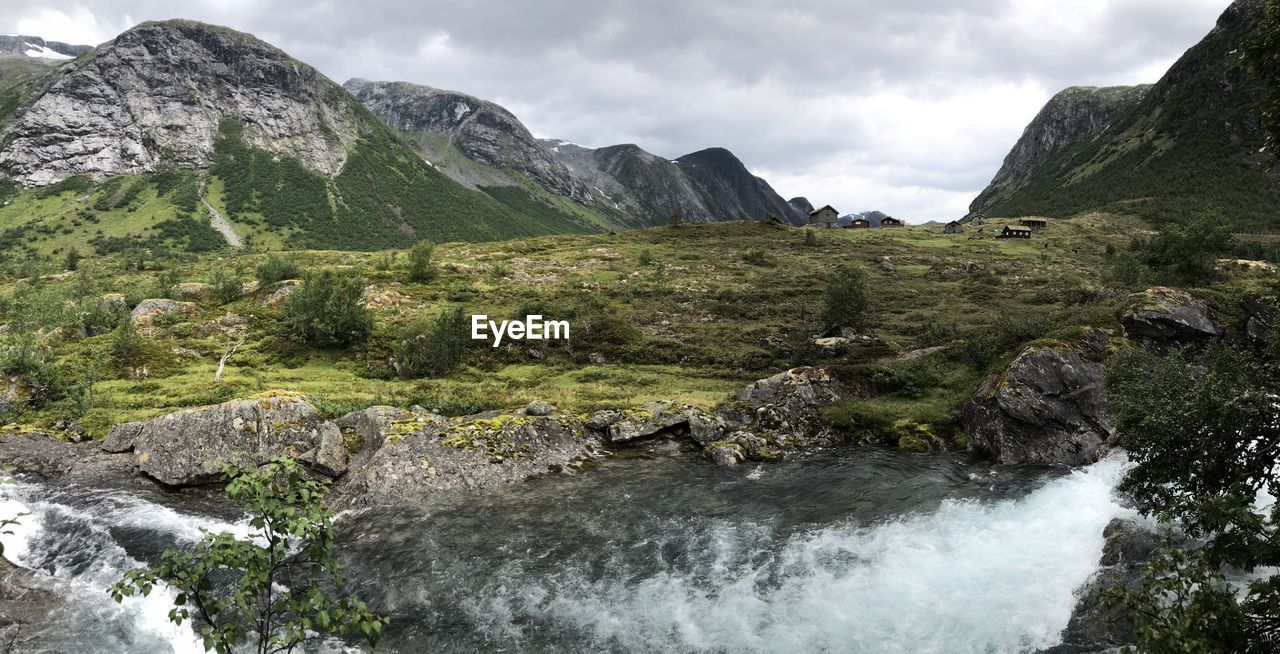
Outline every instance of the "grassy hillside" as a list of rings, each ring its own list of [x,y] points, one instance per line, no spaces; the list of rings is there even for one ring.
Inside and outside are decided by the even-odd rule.
[[[277,388],[306,392],[331,416],[376,403],[425,406],[456,415],[515,406],[540,398],[572,411],[627,406],[659,398],[710,407],[746,382],[797,364],[828,364],[867,395],[829,412],[831,422],[871,438],[897,440],[905,425],[925,424],[939,438],[959,439],[951,413],[985,375],[1004,364],[1024,342],[1042,338],[1069,338],[1089,326],[1114,327],[1122,302],[1097,295],[1107,247],[1123,247],[1144,225],[1127,219],[1095,216],[1056,222],[1031,242],[978,239],[922,228],[819,232],[810,244],[801,230],[760,223],[726,223],[476,244],[453,243],[437,248],[434,276],[411,282],[404,252],[350,253],[308,250],[287,255],[300,271],[355,270],[362,274],[375,329],[367,344],[347,349],[310,348],[291,337],[271,296],[288,281],[245,287],[266,255],[226,252],[153,258],[118,254],[81,261],[75,273],[33,263],[11,268],[0,282],[0,319],[7,324],[4,369],[27,389],[45,379],[63,380],[58,392],[39,402],[9,408],[9,419],[39,424],[73,421],[100,435],[112,424]],[[462,368],[440,378],[402,379],[390,367],[393,346],[411,327],[455,307],[497,319],[536,314],[571,322],[569,343],[525,343],[495,349],[479,343],[465,349]],[[872,311],[867,332],[880,341],[845,352],[822,352],[809,341],[824,328],[820,316],[826,277],[836,265],[853,262],[868,269]],[[114,354],[121,346],[120,313],[100,298],[109,293],[122,293],[128,307],[153,296],[194,301],[193,311],[140,328],[141,344],[124,364]],[[219,384],[212,381],[220,356],[243,339]],[[907,350],[941,346],[941,351],[909,361],[898,358]],[[1243,276],[1219,283],[1242,288],[1259,282]],[[150,185],[134,201],[145,207],[156,190]]]
[[[1034,172],[1030,185],[986,210],[989,215],[1005,216],[1028,215],[1068,216],[1083,211],[1107,211],[1137,215],[1153,221],[1187,221],[1205,213],[1219,212],[1245,231],[1280,229],[1280,191],[1260,150],[1265,140],[1255,112],[1260,91],[1239,62],[1239,48],[1256,22],[1255,7],[1246,3],[1231,8],[1210,35],[1186,53],[1142,101],[1117,117],[1100,135],[1054,154]]]

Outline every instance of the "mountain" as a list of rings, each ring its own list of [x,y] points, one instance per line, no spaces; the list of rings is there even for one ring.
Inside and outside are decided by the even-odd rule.
[[[807,198],[802,196],[798,196],[787,201],[790,206],[797,211],[802,213],[806,216],[815,210],[815,208]]]
[[[1033,173],[1053,155],[1072,145],[1080,143],[1104,130],[1119,113],[1140,101],[1150,89],[1149,85],[1100,88],[1094,87],[1071,87],[1056,94],[1035,117],[1008,155],[992,182],[970,205],[970,213],[983,212],[1020,191],[1032,181]]]
[[[179,217],[213,212],[191,201],[188,187],[209,188],[236,228],[265,244],[360,249],[403,246],[425,238],[440,240],[480,240],[588,230],[587,226],[567,216],[525,212],[461,186],[425,162],[345,90],[309,66],[251,35],[190,20],[143,23],[29,84],[15,109],[0,115],[0,174],[26,187],[49,187],[40,195],[54,195],[65,186],[81,195],[114,178],[162,175],[167,181],[154,194],[175,193],[172,174],[183,171]]]
[[[74,45],[53,41],[47,41],[40,37],[14,34],[2,34],[0,38],[0,56],[15,55],[44,59],[63,60],[75,58],[92,50],[92,46],[82,45]]]
[[[509,111],[497,104],[462,93],[402,82],[373,82],[356,78],[343,85],[370,111],[411,142],[422,157],[456,181],[506,201],[569,214],[604,227],[637,227],[669,223],[671,214],[678,211],[690,222],[760,219],[772,214],[801,225],[808,216],[787,203],[763,180],[751,174],[737,157],[723,148],[709,148],[672,161],[647,152],[632,143],[595,149],[556,139],[538,139]]]
[[[1239,60],[1240,49],[1263,13],[1263,0],[1238,0],[1226,9],[1208,35],[1184,54],[1157,83],[1148,88],[1101,92],[1076,91],[1054,99],[1028,130],[993,183],[974,203],[972,210],[999,216],[1029,215],[1068,216],[1089,210],[1135,214],[1155,221],[1185,221],[1207,213],[1220,213],[1242,228],[1275,228],[1280,210],[1279,170],[1269,168],[1267,155],[1261,152],[1265,135],[1254,109],[1263,92]],[[1107,110],[1115,115],[1097,125]]]
[[[882,219],[889,215],[879,211],[866,211],[844,215],[838,218],[839,225],[847,225],[852,223],[854,219],[861,218],[867,219],[871,227],[879,227]]]
[[[368,109],[395,130],[408,133],[434,134],[442,137],[470,160],[492,167],[517,171],[552,193],[582,203],[590,191],[560,163],[554,159],[515,116],[497,104],[456,92],[402,82],[373,82],[356,78],[348,81],[342,86]]]

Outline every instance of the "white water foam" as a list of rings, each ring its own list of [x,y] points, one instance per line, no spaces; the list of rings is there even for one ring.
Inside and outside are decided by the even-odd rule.
[[[106,589],[130,569],[141,566],[113,539],[110,528],[135,528],[166,535],[176,545],[202,538],[201,528],[213,531],[229,531],[243,537],[250,532],[247,523],[229,523],[188,515],[121,493],[105,493],[87,510],[41,499],[45,490],[35,485],[19,483],[0,487],[0,516],[27,514],[0,536],[5,558],[20,565],[49,572],[60,584],[57,589],[76,604],[77,619],[124,627],[130,644],[155,651],[162,646],[177,654],[205,652],[188,624],[180,627],[168,620],[175,593],[161,584],[146,597],[127,598],[118,606],[109,596]]]
[[[576,566],[542,579],[507,578],[507,585],[468,606],[470,617],[505,637],[521,637],[520,616],[583,634],[600,645],[633,651],[884,652],[1026,652],[1058,644],[1076,601],[1075,592],[1094,573],[1103,545],[1102,531],[1112,518],[1132,513],[1117,504],[1112,493],[1128,464],[1121,458],[1113,458],[1048,482],[1021,499],[991,503],[947,501],[934,513],[908,516],[875,526],[833,525],[794,535],[781,546],[762,547],[757,527],[719,523],[695,572],[671,572],[634,578],[624,566],[600,577]]]

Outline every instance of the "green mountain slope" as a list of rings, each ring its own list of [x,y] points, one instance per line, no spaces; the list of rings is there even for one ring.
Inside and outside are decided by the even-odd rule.
[[[1280,226],[1280,191],[1276,183],[1276,171],[1269,171],[1263,154],[1264,134],[1253,110],[1261,93],[1239,61],[1239,49],[1261,15],[1261,0],[1239,0],[1226,10],[1208,36],[1188,51],[1142,99],[1120,113],[1099,133],[1055,151],[1033,169],[1025,186],[986,205],[976,203],[972,210],[998,216],[1037,214],[1061,217],[1092,210],[1135,214],[1154,221],[1184,221],[1207,212],[1219,212],[1243,229],[1273,229]]]

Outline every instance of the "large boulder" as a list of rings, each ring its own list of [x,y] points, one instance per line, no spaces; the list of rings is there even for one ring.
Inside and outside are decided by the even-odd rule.
[[[46,631],[57,626],[50,624],[49,616],[67,607],[69,601],[55,590],[56,582],[46,574],[26,569],[0,558],[0,652],[34,652],[47,651],[40,647],[47,639],[42,636]]]
[[[142,326],[150,325],[160,316],[192,317],[199,313],[199,308],[195,303],[177,301],[169,299],[146,299],[139,303],[131,312],[131,318],[135,324]]]
[[[1141,343],[1162,347],[1198,342],[1220,337],[1224,332],[1222,326],[1214,320],[1208,305],[1182,290],[1165,287],[1154,287],[1130,297],[1135,305],[1122,316],[1121,323],[1128,337]]]
[[[136,465],[145,474],[167,485],[183,486],[217,482],[221,476],[221,466],[243,455],[259,462],[276,455],[292,456],[317,472],[334,478],[347,470],[347,455],[339,427],[323,420],[304,395],[277,391],[213,406],[182,411],[145,421],[115,425],[100,447],[107,452],[133,452]]]
[[[562,415],[538,416],[515,413],[492,413],[463,418],[449,418],[420,409],[402,410],[389,407],[374,407],[345,416],[337,421],[345,434],[362,444],[350,472],[335,491],[335,500],[341,504],[379,504],[418,503],[438,493],[496,488],[538,475],[571,470],[599,455],[601,442],[578,418]]]
[[[1004,464],[1084,465],[1097,461],[1114,430],[1106,409],[1102,364],[1085,358],[1087,353],[1098,354],[1106,342],[1095,340],[1088,345],[1070,349],[1045,346],[1032,346],[1023,351],[1005,371],[984,381],[973,399],[960,408],[959,415],[971,449],[989,455]]]

